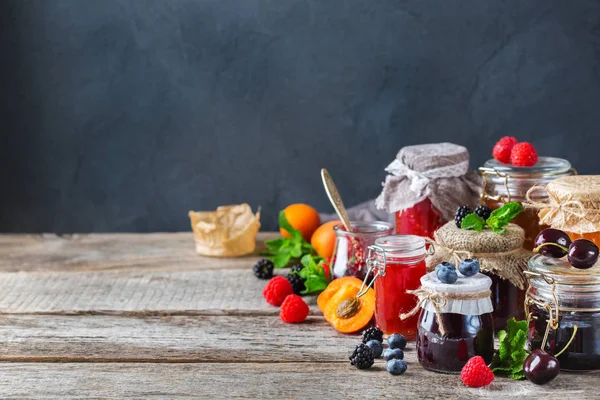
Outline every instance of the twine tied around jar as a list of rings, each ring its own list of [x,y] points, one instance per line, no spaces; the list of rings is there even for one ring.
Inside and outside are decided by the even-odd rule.
[[[448,300],[477,300],[491,297],[491,292],[488,288],[488,290],[476,293],[470,293],[466,294],[441,292],[423,287],[421,287],[415,290],[407,290],[406,293],[418,296],[419,300],[413,309],[407,313],[400,314],[400,319],[404,320],[413,316],[423,307],[425,302],[429,301],[433,307],[435,312],[437,322],[442,336],[446,334],[446,331],[441,316],[441,309],[446,305]]]
[[[582,202],[577,200],[573,200],[561,201],[555,193],[551,191],[546,191],[544,186],[539,185],[535,185],[528,190],[526,194],[526,200],[523,204],[524,207],[542,210],[542,209],[547,210],[543,218],[544,220],[551,221],[559,221],[559,225],[563,225],[572,217],[588,221],[587,216],[588,212]],[[532,194],[539,190],[544,190],[547,194],[549,202],[536,201],[532,199]]]
[[[519,253],[523,250],[521,248],[517,248],[506,251],[498,252],[474,252],[463,250],[459,250],[453,249],[431,239],[425,238],[427,243],[443,250],[447,252],[454,260],[458,264],[465,259],[476,259],[486,257],[492,257],[510,255]]]

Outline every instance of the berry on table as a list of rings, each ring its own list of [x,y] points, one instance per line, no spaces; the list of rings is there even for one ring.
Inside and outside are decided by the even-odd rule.
[[[289,272],[293,273],[297,273],[304,269],[304,265],[300,264],[294,264],[293,266],[292,264],[291,271]]]
[[[407,343],[406,339],[403,335],[399,334],[392,334],[387,338],[388,345],[390,349],[399,349],[404,350],[404,347],[405,349]]]
[[[371,340],[375,340],[381,342],[379,343],[383,343],[383,332],[377,327],[371,327],[363,331],[362,336],[363,338],[361,342],[366,343]]]
[[[287,296],[281,306],[280,313],[280,317],[284,322],[289,323],[299,323],[305,320],[309,313],[309,307],[300,296],[292,294]]]
[[[386,368],[389,373],[393,375],[401,375],[405,372],[406,372],[408,366],[407,364],[404,360],[396,359],[390,359],[386,364]]]
[[[253,268],[254,275],[260,279],[269,279],[273,277],[273,273],[274,265],[270,260],[266,259],[262,259],[255,264]]]
[[[457,210],[455,214],[455,221],[457,228],[461,228],[462,221],[467,215],[472,213],[473,211],[469,206],[465,205],[457,208]]]
[[[462,261],[461,261],[459,265],[459,271],[462,275],[466,277],[470,277],[476,275],[480,270],[480,264],[477,260],[473,259],[466,259]]]
[[[283,302],[287,296],[293,294],[293,289],[291,284],[285,277],[281,276],[277,276],[270,280],[267,284],[263,290],[263,296],[268,303],[274,306],[280,306]]]
[[[300,295],[299,294],[306,289],[304,281],[306,280],[296,273],[289,273],[286,278],[290,283],[292,286],[294,294]]]
[[[483,205],[479,205],[479,206],[475,208],[474,212],[480,217],[485,220],[487,220],[490,216],[492,212],[492,209],[488,207]]]
[[[441,282],[447,284],[452,284],[456,282],[458,278],[458,277],[457,273],[455,269],[442,268],[437,272],[437,276],[440,281]]]
[[[461,372],[461,379],[466,386],[475,388],[489,385],[494,379],[494,374],[481,356],[474,356],[466,363]]]
[[[509,136],[505,136],[498,141],[494,147],[492,154],[495,159],[502,163],[509,164],[511,161],[511,152],[513,148],[517,143],[517,139]]]
[[[526,142],[517,143],[512,149],[511,154],[511,161],[514,166],[523,167],[529,167],[533,166],[537,163],[538,159],[538,154],[535,148],[531,143]]]
[[[368,369],[373,365],[374,361],[374,356],[372,351],[366,344],[362,343],[357,345],[349,357],[351,365],[353,365],[359,369]]]
[[[372,350],[374,358],[377,358],[381,356],[383,351],[383,347],[382,343],[376,340],[370,340],[365,344]]]
[[[396,349],[391,349],[387,348],[383,353],[383,358],[386,362],[392,359],[398,359],[402,360],[404,357],[404,353],[401,349],[395,348]]]

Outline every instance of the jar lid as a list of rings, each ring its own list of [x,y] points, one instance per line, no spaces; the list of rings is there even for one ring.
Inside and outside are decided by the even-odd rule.
[[[421,285],[433,291],[447,293],[459,293],[468,294],[479,293],[488,290],[491,286],[492,282],[491,278],[481,273],[479,273],[471,277],[465,277],[458,272],[458,278],[456,282],[452,284],[443,283],[438,279],[435,270],[421,277]]]
[[[495,159],[491,159],[485,162],[483,166],[478,169],[482,172],[496,171],[511,176],[520,177],[553,175],[555,174],[559,175],[569,173],[572,167],[569,161],[561,158],[549,157],[539,157],[538,162],[533,167],[518,167],[502,163]]]
[[[350,221],[352,228],[351,232],[346,230],[343,224],[338,224],[333,228],[338,236],[365,237],[373,237],[385,235],[389,235],[393,230],[393,225],[387,222],[381,221]]]
[[[565,258],[557,259],[537,254],[532,257],[529,261],[529,271],[534,274],[530,274],[532,281],[542,284],[546,284],[550,283],[543,277],[549,278],[549,281],[553,281],[558,284],[567,285],[596,285],[600,284],[600,262],[597,262],[595,266],[589,269],[578,269],[571,266]]]

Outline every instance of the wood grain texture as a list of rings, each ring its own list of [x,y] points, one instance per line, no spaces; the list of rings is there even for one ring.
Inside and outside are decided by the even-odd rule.
[[[2,342],[0,349],[0,361],[59,362],[239,362],[275,362],[347,362],[347,352],[360,341],[359,337],[339,334],[320,317],[310,317],[300,325],[285,324],[276,316],[245,317],[217,316],[200,317],[128,318],[103,316],[0,316],[0,335]]]
[[[597,391],[592,382],[598,379],[599,374],[561,374],[552,382],[543,386],[536,386],[527,381],[516,382],[505,379],[498,379],[488,387],[480,389],[465,388],[459,376],[432,373],[411,365],[403,377],[392,376],[385,371],[383,362],[379,361],[371,370],[359,371],[347,364],[332,363],[252,364],[220,363],[186,364],[164,364],[114,363],[104,364],[0,363],[0,397],[5,398],[147,398],[159,398],[186,399],[193,398],[222,399],[239,398],[248,399],[265,398],[274,399],[338,399],[342,398],[371,399],[479,399],[563,399],[567,398],[588,399],[597,398]]]
[[[280,234],[272,232],[259,232],[257,239],[257,249],[253,255],[237,258],[220,258],[202,257],[195,252],[192,231],[177,233],[130,234],[78,234],[59,237],[53,234],[33,235],[0,235],[0,271],[59,271],[144,270],[190,270],[224,268],[233,269],[242,269],[247,268],[260,258],[257,253],[264,248],[263,242]]]

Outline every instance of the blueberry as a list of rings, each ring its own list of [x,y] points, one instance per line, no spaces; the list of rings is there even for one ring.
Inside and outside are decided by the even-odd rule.
[[[435,270],[436,274],[439,273],[440,270],[445,269],[455,270],[456,269],[455,265],[449,262],[442,262],[435,267]]]
[[[480,268],[480,264],[477,260],[473,259],[466,259],[462,261],[461,261],[459,265],[459,271],[463,276],[468,277],[476,275],[479,272]]]
[[[404,356],[404,354],[402,350],[397,348],[395,349],[386,349],[383,353],[383,358],[386,362],[392,359],[397,359],[402,360]]]
[[[387,360],[386,368],[389,373],[393,375],[402,375],[407,369],[407,364],[404,360],[396,359],[392,359],[388,361]]]
[[[407,343],[406,339],[403,335],[399,334],[392,334],[387,338],[388,345],[390,349],[399,349],[403,350],[406,346]]]
[[[443,283],[448,284],[452,284],[456,282],[458,278],[458,276],[455,270],[445,269],[441,269],[437,274],[438,279]]]
[[[366,343],[366,345],[370,348],[371,348],[374,357],[376,358],[380,357],[383,351],[383,347],[382,343],[376,340],[371,340]]]

